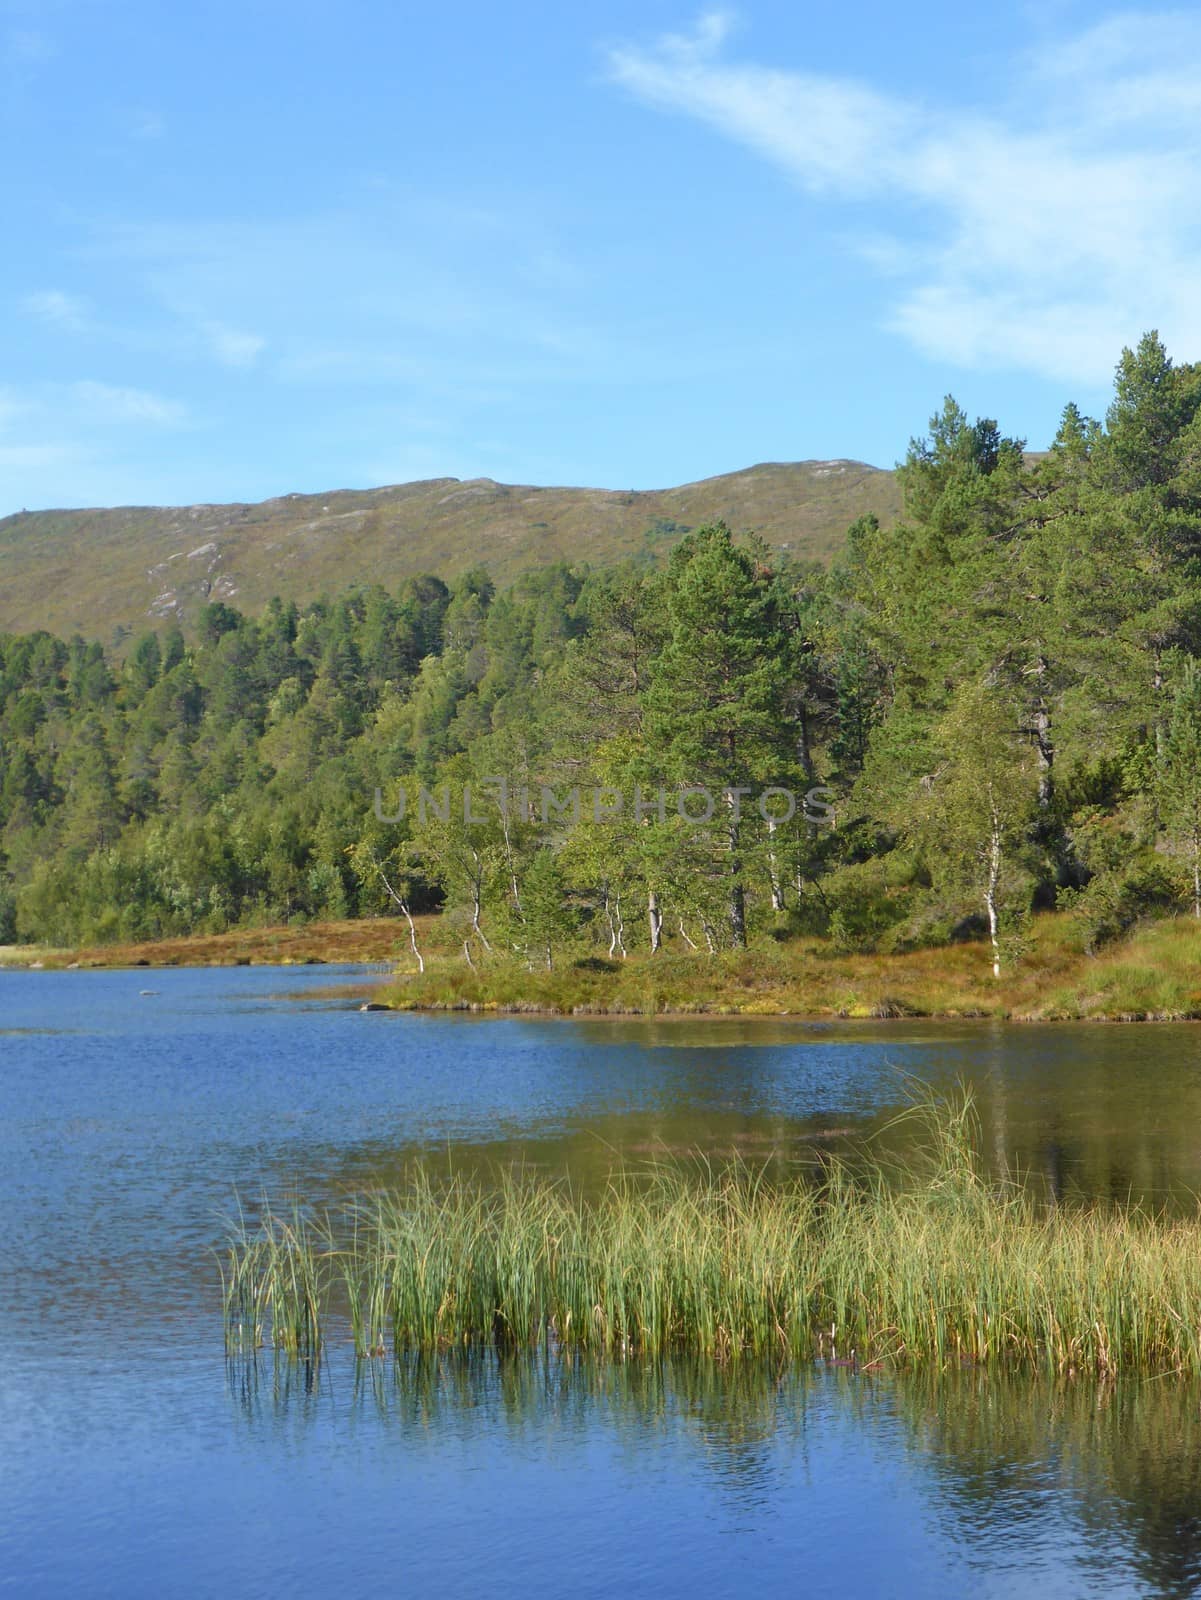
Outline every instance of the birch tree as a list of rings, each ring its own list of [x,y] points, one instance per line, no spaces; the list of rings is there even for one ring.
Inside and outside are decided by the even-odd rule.
[[[986,683],[964,686],[936,730],[943,757],[937,769],[921,781],[906,829],[923,850],[936,880],[967,885],[979,896],[988,926],[994,979],[1001,977],[1002,891],[1005,873],[1026,837],[1036,805],[1036,785],[1030,748],[1022,744],[1015,710],[996,688]]]

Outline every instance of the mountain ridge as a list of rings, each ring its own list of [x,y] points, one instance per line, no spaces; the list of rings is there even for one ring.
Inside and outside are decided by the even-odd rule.
[[[489,478],[436,478],[374,488],[285,494],[254,502],[23,511],[0,520],[0,632],[50,631],[108,639],[173,620],[188,627],[206,601],[221,600],[253,613],[275,593],[301,602],[369,581],[393,587],[406,577],[432,571],[447,579],[482,563],[502,585],[535,566],[558,560],[599,564],[624,558],[658,560],[690,527],[721,518],[802,559],[829,560],[856,517],[871,512],[887,523],[900,513],[900,490],[893,472],[847,458],[797,462],[767,462],[664,489],[632,490],[505,484]]]

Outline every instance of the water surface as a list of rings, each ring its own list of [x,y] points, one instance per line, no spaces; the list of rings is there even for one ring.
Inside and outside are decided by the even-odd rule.
[[[0,1188],[5,1226],[0,1302],[0,1591],[23,1595],[270,1595],[372,1586],[457,1594],[740,1594],[767,1585],[815,1595],[1189,1594],[1201,1579],[1201,1401],[1169,1384],[1067,1389],[967,1376],[943,1383],[825,1370],[725,1373],[690,1365],[555,1363],[545,1357],[357,1365],[339,1343],[319,1371],[224,1361],[214,1250],[231,1207],[296,1192],[321,1203],[390,1179],[412,1160],[485,1168],[511,1161],[596,1182],[615,1160],[705,1148],[790,1170],[887,1123],[914,1082],[974,1087],[986,1155],[1061,1196],[1129,1196],[1179,1208],[1201,1187],[1201,1029],[1132,1027],[505,1020],[368,1014],[321,996],[329,969],[0,973]]]

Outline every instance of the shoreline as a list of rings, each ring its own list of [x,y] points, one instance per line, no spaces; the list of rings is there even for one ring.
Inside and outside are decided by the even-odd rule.
[[[425,973],[400,970],[379,996],[396,1010],[451,1011],[490,1015],[554,1015],[574,1017],[725,1017],[822,1022],[917,1021],[1037,1023],[1058,1021],[1187,1022],[1201,1020],[1201,922],[1189,917],[1148,922],[1094,955],[1081,950],[1078,924],[1068,915],[1051,913],[1034,923],[1023,956],[997,979],[992,974],[991,950],[981,943],[965,943],[887,954],[841,950],[822,940],[802,938],[707,956],[670,950],[617,962],[592,957],[562,961],[551,970],[500,957],[470,969],[459,957],[427,954]]]
[[[70,947],[42,947],[26,945],[0,945],[0,974],[6,970],[107,970],[143,968],[268,966],[277,967],[375,963],[385,969],[383,975],[391,975],[409,947],[407,930],[388,917],[312,923],[301,926],[273,925],[261,928],[239,928],[216,934],[173,937],[159,940]]]
[[[380,1010],[575,1019],[754,1020],[808,1024],[847,1022],[1193,1022],[1201,1020],[1201,922],[1183,917],[1144,924],[1093,956],[1081,951],[1071,917],[1049,913],[1035,923],[1028,949],[1012,969],[995,980],[986,946],[965,943],[892,954],[841,951],[822,940],[800,939],[705,956],[668,949],[653,957],[639,952],[621,962],[564,954],[552,971],[501,955],[479,967],[466,966],[447,925],[435,916],[417,918],[417,935],[426,960],[424,975],[415,971],[407,926],[388,918],[247,929],[134,944],[49,949],[0,945],[0,972],[235,967],[357,966],[375,969],[339,990]]]
[[[1188,1013],[1095,1013],[1084,1016],[993,1012],[937,1011],[909,1012],[897,1015],[844,1011],[766,1011],[760,1008],[746,1011],[697,1008],[650,1011],[581,1007],[568,1011],[519,1003],[425,1004],[394,1004],[375,1001],[370,1010],[401,1015],[465,1015],[497,1019],[528,1018],[569,1022],[577,1021],[639,1022],[656,1021],[814,1025],[926,1023],[1000,1024],[1022,1026],[1078,1024],[1128,1026],[1201,1023],[1201,1010]]]

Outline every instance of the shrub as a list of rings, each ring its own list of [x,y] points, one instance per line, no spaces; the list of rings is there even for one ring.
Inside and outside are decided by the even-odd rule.
[[[950,901],[940,897],[919,903],[904,920],[889,929],[879,941],[878,949],[884,954],[899,954],[914,950],[983,939],[988,933],[986,918],[979,908],[962,899]]]
[[[848,952],[871,952],[881,947],[888,933],[908,917],[913,909],[918,870],[912,858],[900,852],[893,852],[886,856],[841,868],[823,881],[823,892],[829,908],[828,935],[837,950]]]
[[[1125,869],[1098,873],[1084,890],[1062,894],[1060,904],[1071,907],[1077,919],[1085,953],[1093,954],[1105,945],[1121,937],[1143,918],[1177,909],[1180,903],[1180,887],[1165,864],[1158,859],[1151,858],[1136,862]]]

